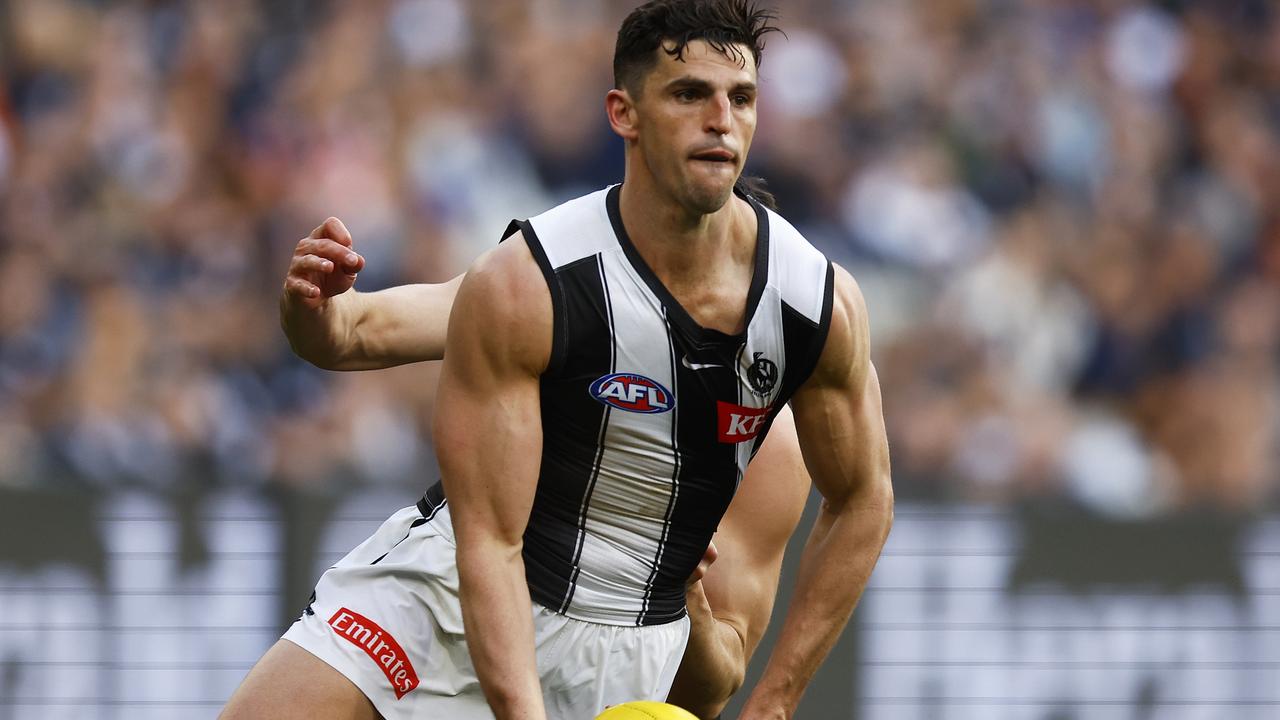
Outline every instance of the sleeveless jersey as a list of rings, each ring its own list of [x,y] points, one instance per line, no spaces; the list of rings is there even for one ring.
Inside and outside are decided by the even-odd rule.
[[[532,600],[575,619],[617,625],[653,625],[678,620],[685,615],[685,582],[702,557],[750,459],[763,440],[774,417],[816,366],[830,326],[834,278],[831,264],[787,222],[746,195],[759,218],[754,270],[747,300],[745,330],[734,336],[699,326],[673,298],[631,243],[619,214],[620,185],[568,202],[510,228],[521,230],[549,285],[554,311],[552,356],[540,383],[543,444],[540,475],[523,543],[523,557]]]

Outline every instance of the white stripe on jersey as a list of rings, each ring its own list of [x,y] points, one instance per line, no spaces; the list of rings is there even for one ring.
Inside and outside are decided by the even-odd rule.
[[[567,202],[531,219],[539,238],[554,238],[555,242],[543,242],[542,246],[552,268],[558,268],[580,259],[618,248],[618,242],[612,231],[605,200],[609,187]]]
[[[769,220],[771,251],[769,261],[769,288],[777,292],[777,297],[816,325],[821,322],[824,306],[826,288],[824,282],[814,282],[814,278],[825,278],[829,260],[815,248],[786,220],[774,211],[766,210]]]
[[[621,615],[639,616],[643,609],[643,596],[619,597],[615,584],[620,582],[628,587],[646,587],[651,578],[650,567],[665,536],[677,459],[670,449],[675,410],[662,413],[646,414],[620,411],[609,414],[599,474],[586,514],[586,536],[579,565],[583,568],[569,611],[580,605],[587,608],[607,607]],[[610,281],[606,286],[612,313],[616,357],[613,372],[642,374],[669,389],[675,385],[669,344],[661,341],[668,336],[664,310],[620,249],[601,254],[601,264]],[[608,578],[590,574],[591,568],[608,570]]]
[[[765,290],[757,310],[748,327],[746,336],[747,341],[739,357],[739,404],[748,407],[760,408],[773,407],[782,388],[782,382],[777,382],[764,394],[757,393],[748,380],[750,367],[756,362],[756,358],[763,358],[775,364],[778,378],[784,377],[787,363],[782,330],[781,304],[778,300],[780,293],[771,283]],[[736,445],[739,470],[739,481],[746,468],[755,443],[743,442]]]

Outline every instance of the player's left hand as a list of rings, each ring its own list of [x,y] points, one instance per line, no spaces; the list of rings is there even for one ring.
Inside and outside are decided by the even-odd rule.
[[[331,217],[296,244],[284,285],[285,299],[316,311],[331,298],[346,292],[352,288],[365,263],[364,258],[354,250],[351,234],[337,217]]]

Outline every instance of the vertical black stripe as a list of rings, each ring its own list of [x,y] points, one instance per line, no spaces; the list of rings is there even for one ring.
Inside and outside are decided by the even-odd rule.
[[[553,338],[552,349],[546,372],[553,375],[562,365],[567,347],[566,317],[565,316],[566,306],[564,290],[555,271],[552,267],[540,240],[530,222],[513,220],[503,237],[505,241],[516,229],[520,230],[536,262],[546,279],[551,296],[553,309]]]
[[[556,269],[557,284],[563,289],[563,322],[566,351],[557,369],[543,374],[541,385],[543,444],[539,481],[524,538],[523,554],[531,598],[546,608],[557,609],[571,596],[575,562],[580,551],[582,519],[580,511],[591,494],[598,469],[602,430],[607,420],[608,406],[595,400],[587,390],[596,379],[613,371],[614,355],[610,310],[597,256],[587,257]]]
[[[744,340],[735,358],[735,367],[741,372],[743,357],[747,351],[748,342]],[[743,478],[743,467],[737,466],[736,478],[734,488],[735,493]],[[738,405],[744,405],[742,393],[742,383],[738,382],[737,386],[738,394]],[[745,332],[749,333],[749,326]],[[751,454],[754,455],[754,448]]]
[[[671,526],[672,511],[679,495],[680,454],[679,449],[679,412],[671,412],[672,433],[671,438],[671,445],[673,453],[673,471],[671,479],[672,488],[664,518],[664,522],[658,548],[651,572],[646,582],[645,592],[641,611],[637,618],[636,625],[644,625],[651,601],[654,581],[661,566]],[[663,316],[667,331],[672,382],[671,392],[674,398],[680,397],[680,387],[677,372],[677,354],[673,328],[665,310]]]
[[[580,572],[579,562],[586,535],[585,528],[590,500],[598,479],[605,447],[605,439],[612,407],[606,407],[600,424],[596,443],[597,447],[590,478],[581,500],[578,511],[578,529],[574,554],[572,560],[572,573],[558,612],[565,613],[570,606]],[[610,356],[609,373],[617,372],[617,346],[616,329],[607,277],[601,256],[596,255],[596,263],[601,285],[608,324],[608,332]]]
[[[691,336],[678,321],[669,324],[676,355],[674,382],[681,389],[674,412],[678,415],[674,444],[677,448],[679,467],[676,480],[680,492],[669,512],[669,530],[666,545],[653,582],[649,604],[641,624],[659,624],[677,619],[685,613],[685,582],[700,560],[731,498],[737,478],[736,445],[719,442],[717,400],[737,404],[740,386],[736,364],[741,345],[741,339],[725,337],[722,341],[708,343]],[[702,366],[713,364],[720,366],[692,369],[689,365]]]
[[[781,302],[781,312],[784,349],[787,360],[785,376],[782,380],[780,402],[788,401],[795,392],[810,376],[820,360],[830,329],[834,295],[834,267],[828,262],[821,318],[815,322],[790,306],[785,302]]]

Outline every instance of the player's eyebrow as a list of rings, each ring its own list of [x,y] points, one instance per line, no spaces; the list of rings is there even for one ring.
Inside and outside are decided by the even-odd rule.
[[[684,75],[673,79],[666,84],[666,89],[682,88],[698,90],[704,92],[710,92],[715,88],[708,80],[688,75]],[[744,92],[753,93],[757,91],[757,84],[748,80],[734,84],[730,89],[730,93]]]

